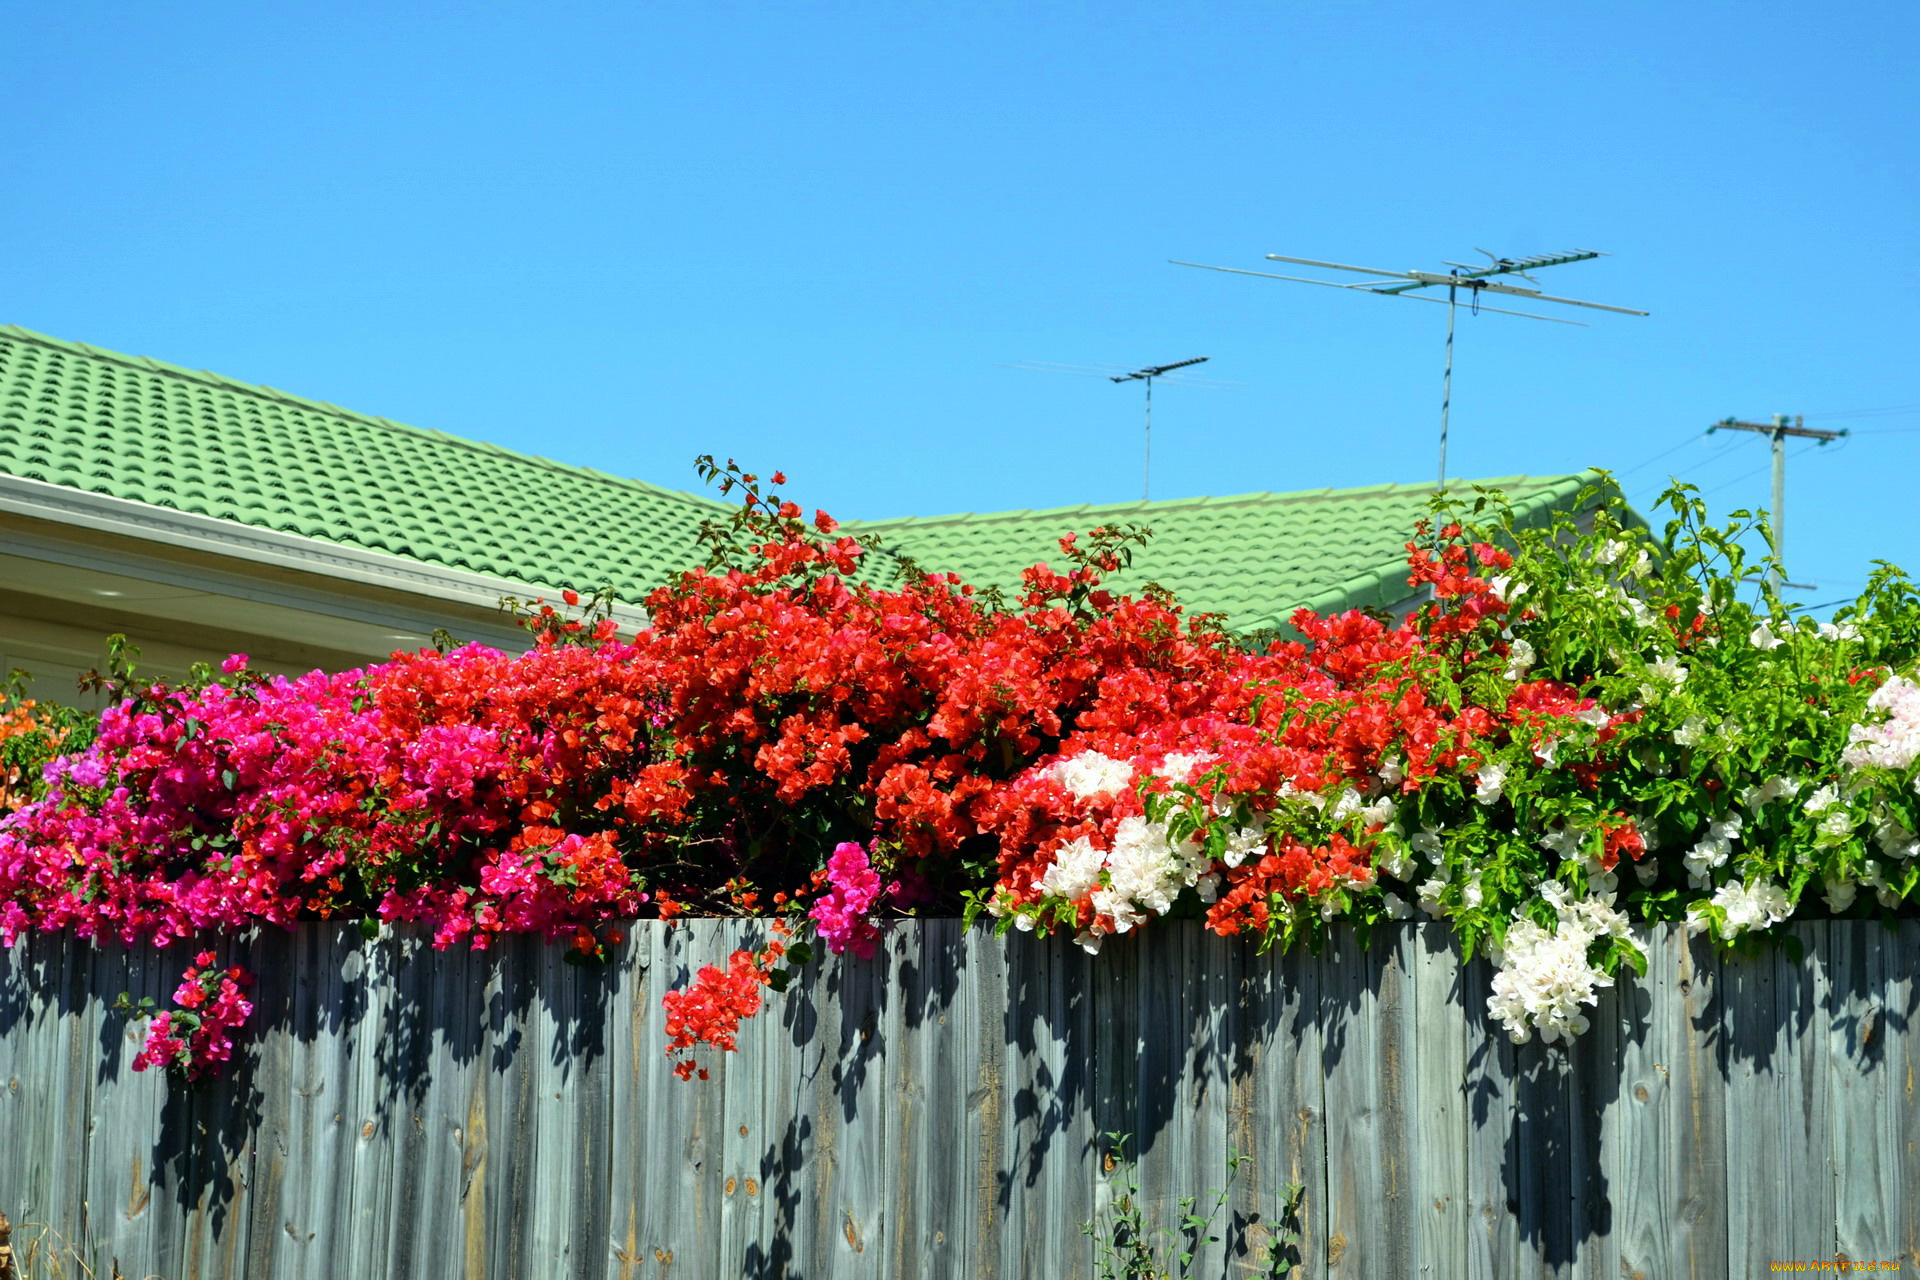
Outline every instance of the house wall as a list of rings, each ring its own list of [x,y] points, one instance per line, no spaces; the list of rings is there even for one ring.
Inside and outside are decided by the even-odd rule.
[[[106,636],[124,633],[140,650],[137,668],[161,678],[178,679],[196,662],[217,664],[234,652],[247,653],[257,669],[282,674],[348,669],[429,644],[438,628],[460,641],[477,641],[505,649],[523,649],[527,636],[496,607],[499,596],[535,594],[514,584],[460,579],[456,598],[415,587],[410,577],[448,576],[444,571],[394,558],[388,584],[326,571],[352,551],[313,540],[279,538],[278,563],[138,534],[138,527],[102,528],[28,515],[0,504],[0,676],[13,667],[26,670],[31,696],[86,706],[75,685],[79,673],[106,666]],[[311,541],[314,569],[297,568],[297,556]],[[163,512],[157,519],[187,519]]]

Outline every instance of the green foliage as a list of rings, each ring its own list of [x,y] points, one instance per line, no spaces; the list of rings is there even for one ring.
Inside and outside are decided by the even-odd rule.
[[[25,691],[29,673],[16,668],[10,671],[0,691],[0,815],[41,796],[46,789],[42,774],[46,764],[58,755],[82,750],[93,741],[97,728],[97,716],[78,708],[26,698]]]
[[[1099,1280],[1190,1280],[1194,1260],[1203,1246],[1221,1241],[1213,1232],[1215,1222],[1229,1200],[1240,1169],[1251,1157],[1229,1152],[1225,1186],[1208,1191],[1206,1213],[1197,1212],[1202,1198],[1188,1195],[1177,1200],[1179,1214],[1173,1226],[1150,1224],[1141,1205],[1137,1166],[1124,1150],[1130,1135],[1110,1131],[1106,1136],[1111,1144],[1105,1158],[1106,1171],[1112,1175],[1109,1208],[1080,1225],[1082,1233],[1096,1241]]]
[[[1607,713],[1572,729],[1558,716],[1490,751],[1485,764],[1504,775],[1493,802],[1477,794],[1473,776],[1432,784],[1400,805],[1400,822],[1380,835],[1379,861],[1449,918],[1469,949],[1497,947],[1515,916],[1553,924],[1538,887],[1557,880],[1577,895],[1619,887],[1631,916],[1652,921],[1695,917],[1730,937],[1739,930],[1711,897],[1730,882],[1778,884],[1800,914],[1902,912],[1920,871],[1900,853],[1920,830],[1920,803],[1909,778],[1846,766],[1842,759],[1854,727],[1872,718],[1867,700],[1890,674],[1911,674],[1920,658],[1920,593],[1902,571],[1882,563],[1860,598],[1822,625],[1780,594],[1775,556],[1750,557],[1747,544],[1774,545],[1766,519],[1743,511],[1714,526],[1694,486],[1676,483],[1657,503],[1658,535],[1632,515],[1612,486],[1594,486],[1546,527],[1519,528],[1496,492],[1436,500],[1436,520],[1461,524],[1458,540],[1509,548],[1515,560],[1495,588],[1515,609],[1454,681],[1492,705],[1523,682],[1550,681]],[[1649,851],[1642,859],[1609,857],[1608,834],[1630,823]],[[1620,943],[1594,957],[1604,971],[1644,963],[1636,948]],[[1700,842],[1716,831],[1737,831],[1719,864]],[[1848,906],[1855,883],[1874,887]]]

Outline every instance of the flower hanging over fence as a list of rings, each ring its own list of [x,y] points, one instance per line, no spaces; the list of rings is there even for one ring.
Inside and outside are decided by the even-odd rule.
[[[1780,600],[1742,549],[1743,528],[1714,529],[1684,487],[1667,496],[1673,519],[1657,539],[1602,488],[1552,527],[1517,528],[1492,495],[1439,504],[1438,524],[1409,530],[1409,590],[1426,598],[1406,615],[1297,613],[1288,634],[1249,642],[1154,590],[1128,597],[1103,585],[1146,540],[1146,530],[1111,526],[1060,540],[1061,567],[1034,565],[1013,600],[885,553],[729,466],[705,469],[741,507],[703,532],[711,557],[649,595],[650,630],[618,636],[598,597],[521,608],[538,643],[524,655],[471,645],[406,653],[352,672],[264,679],[239,658],[178,688],[122,677],[93,744],[46,766],[45,793],[0,822],[0,939],[39,929],[158,945],[244,927],[328,916],[423,924],[438,945],[483,948],[504,933],[535,932],[597,957],[605,931],[634,916],[765,915],[860,958],[894,913],[986,913],[1006,929],[1066,934],[1091,951],[1171,916],[1267,946],[1316,945],[1329,924],[1435,918],[1502,963],[1490,1009],[1517,1036],[1570,1037],[1621,965],[1639,963],[1628,922],[1680,919],[1732,946],[1799,912],[1907,912],[1919,879],[1920,596],[1889,567],[1832,623],[1814,623]],[[789,932],[669,997],[669,1033],[683,1067],[701,1043],[727,1050],[766,986],[784,986],[805,943]]]

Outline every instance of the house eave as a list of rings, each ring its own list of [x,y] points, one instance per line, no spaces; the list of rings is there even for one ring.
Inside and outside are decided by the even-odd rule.
[[[171,548],[283,569],[360,586],[485,610],[495,609],[502,597],[557,596],[557,588],[487,575],[337,543],[16,476],[0,475],[0,512],[87,530],[159,548]],[[622,630],[631,632],[649,625],[645,609],[616,605],[612,616]]]

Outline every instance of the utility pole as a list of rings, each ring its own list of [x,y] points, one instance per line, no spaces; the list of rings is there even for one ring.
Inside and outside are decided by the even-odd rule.
[[[1831,431],[1804,428],[1802,415],[1794,415],[1792,425],[1788,425],[1788,415],[1775,414],[1770,424],[1743,421],[1730,417],[1708,428],[1709,435],[1720,429],[1742,430],[1770,437],[1772,458],[1772,506],[1770,514],[1774,540],[1776,567],[1769,575],[1775,586],[1806,590],[1809,585],[1786,582],[1784,572],[1785,550],[1785,441],[1788,436],[1814,439],[1822,446],[1831,441],[1849,435],[1847,430]]]
[[[1203,356],[1164,365],[1148,367],[1119,375],[1107,375],[1114,384],[1138,379],[1145,383],[1145,455],[1143,463],[1143,501],[1148,501],[1150,486],[1151,430],[1151,395],[1153,380],[1172,371],[1205,362],[1211,358]]]

